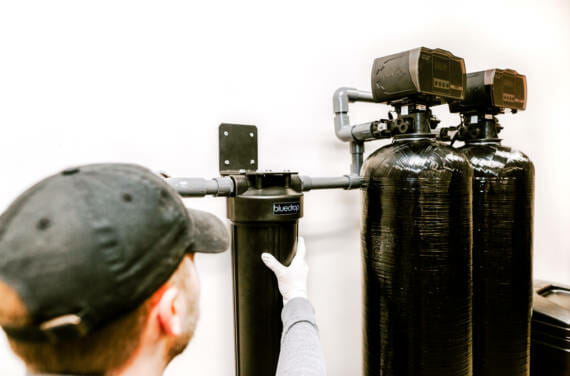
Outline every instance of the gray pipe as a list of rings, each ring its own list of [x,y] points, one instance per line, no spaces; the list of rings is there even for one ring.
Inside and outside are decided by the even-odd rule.
[[[210,180],[202,178],[167,178],[166,181],[172,187],[183,197],[200,197],[208,195],[223,196],[229,196],[235,191],[233,180],[229,177],[219,177]]]
[[[351,153],[352,157],[351,171],[351,175],[359,175],[363,162],[364,142],[375,138],[373,134],[373,122],[369,122],[355,125],[351,125],[348,114],[350,102],[375,102],[372,93],[351,88],[341,87],[334,92],[333,97],[333,109],[335,114],[334,121],[336,135],[341,141],[350,142]]]
[[[203,178],[167,178],[166,182],[173,188],[183,197],[202,197],[207,195],[222,196],[231,196],[235,191],[235,186],[233,180],[229,177],[221,177],[208,180]],[[363,180],[360,176],[352,174],[334,177],[321,177],[299,176],[301,183],[302,191],[309,191],[313,189],[331,189],[340,188],[348,190],[353,189],[357,189],[361,187]]]
[[[343,141],[365,141],[369,139],[373,139],[371,127],[372,127],[372,122],[355,125],[350,125],[350,120],[348,114],[350,102],[374,102],[374,100],[371,92],[362,91],[354,88],[341,87],[334,92],[333,97],[333,108],[335,115],[334,121],[335,125],[335,132],[338,138]]]
[[[313,189],[327,189],[342,188],[347,190],[360,188],[363,180],[359,175],[347,175],[335,177],[320,177],[298,176],[301,181],[303,191],[309,191]]]
[[[356,175],[360,175],[360,171],[363,164],[363,156],[365,147],[363,142],[351,142],[350,144],[352,160],[351,169],[351,174]]]

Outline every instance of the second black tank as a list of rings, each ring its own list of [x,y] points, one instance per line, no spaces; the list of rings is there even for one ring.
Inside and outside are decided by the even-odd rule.
[[[498,135],[501,128],[495,116],[508,108],[514,111],[526,109],[526,78],[511,70],[492,70],[467,74],[467,87],[465,101],[450,106],[453,112],[461,112],[464,122],[458,138],[466,143],[460,150],[469,160],[474,169],[473,186],[473,281],[474,285],[473,306],[473,338],[474,376],[492,376],[497,375],[528,376],[530,368],[530,323],[532,303],[532,235],[534,176],[534,166],[525,154],[502,145]]]

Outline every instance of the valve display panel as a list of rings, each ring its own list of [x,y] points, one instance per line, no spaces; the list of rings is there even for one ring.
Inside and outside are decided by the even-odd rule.
[[[441,104],[453,100],[463,100],[466,80],[464,60],[442,49],[432,49],[421,47],[415,49],[375,59],[372,71],[372,89],[374,100],[378,102],[397,103],[421,103],[430,105]]]

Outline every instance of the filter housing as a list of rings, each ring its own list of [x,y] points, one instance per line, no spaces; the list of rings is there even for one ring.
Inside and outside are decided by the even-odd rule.
[[[227,198],[227,215],[231,221],[232,243],[232,265],[234,292],[235,343],[236,359],[236,376],[258,376],[275,375],[280,351],[280,342],[282,333],[281,312],[283,307],[282,299],[275,276],[262,262],[261,255],[264,251],[270,253],[285,265],[289,265],[296,253],[298,221],[302,216],[303,194],[291,186],[291,172],[245,172],[240,175],[232,175],[238,190],[235,197]]]

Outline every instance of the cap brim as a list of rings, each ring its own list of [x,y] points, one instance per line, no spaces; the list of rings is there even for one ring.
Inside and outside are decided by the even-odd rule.
[[[187,209],[190,221],[191,244],[186,252],[215,253],[223,252],[229,248],[229,235],[225,225],[218,217],[210,213],[204,211],[193,209]]]

